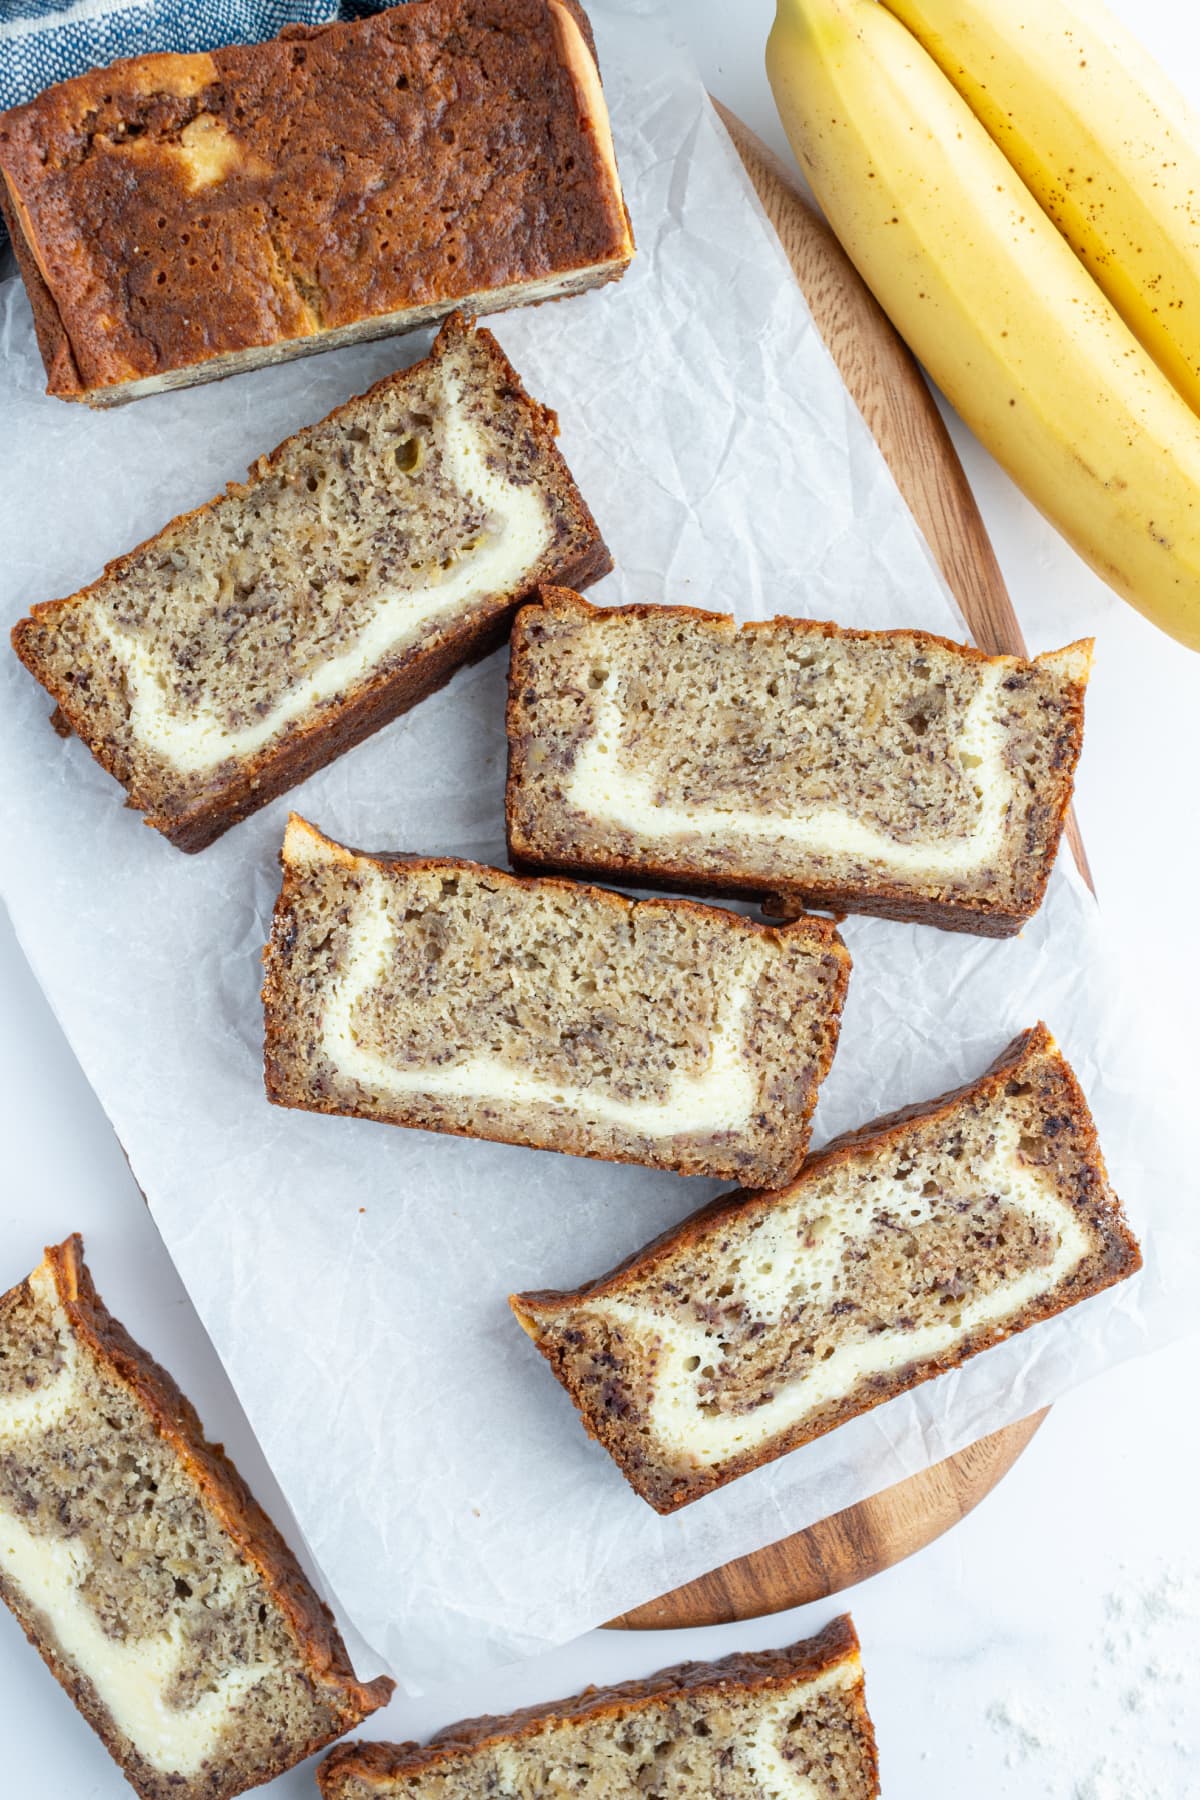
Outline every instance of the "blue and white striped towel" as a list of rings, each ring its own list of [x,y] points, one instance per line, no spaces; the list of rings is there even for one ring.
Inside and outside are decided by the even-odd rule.
[[[251,42],[270,37],[290,23],[323,24],[342,14],[338,0],[175,0],[0,0],[0,111],[28,99],[52,83],[120,58],[150,51],[201,51],[232,42]]]
[[[381,9],[389,0],[275,0],[0,0],[0,111],[28,99],[55,82],[120,58],[152,51],[202,51],[227,43],[257,41],[273,36],[287,24],[323,24],[339,17],[357,17]],[[0,251],[6,240],[0,223]]]

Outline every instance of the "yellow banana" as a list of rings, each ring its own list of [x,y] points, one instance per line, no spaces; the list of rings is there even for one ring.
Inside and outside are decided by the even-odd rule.
[[[875,0],[780,0],[767,51],[767,70],[786,131],[835,232],[899,330],[961,415],[1031,499],[1103,578],[1164,630],[1200,650],[1200,422],[1118,316],[955,89],[915,39]]]
[[[1200,412],[1200,119],[1135,39],[1097,0],[882,0],[934,57],[1146,349],[1196,411]]]

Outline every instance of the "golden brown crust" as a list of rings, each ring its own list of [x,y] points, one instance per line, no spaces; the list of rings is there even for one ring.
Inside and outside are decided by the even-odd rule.
[[[519,1742],[535,1737],[544,1726],[626,1716],[631,1711],[645,1711],[681,1695],[721,1695],[732,1688],[761,1693],[806,1682],[845,1662],[859,1662],[859,1641],[850,1616],[842,1614],[812,1638],[785,1648],[755,1653],[736,1653],[712,1662],[689,1662],[666,1668],[649,1677],[587,1690],[566,1699],[529,1707],[504,1716],[487,1716],[455,1723],[437,1734],[428,1744],[349,1743],[337,1746],[317,1769],[317,1781],[325,1800],[339,1800],[346,1782],[353,1779],[382,1791],[388,1784],[432,1771],[452,1758],[499,1743]],[[851,1692],[856,1724],[878,1793],[878,1766],[873,1732],[860,1682]]]
[[[23,227],[23,211],[0,166],[0,212],[8,229],[19,271],[30,302],[38,345],[47,375],[47,391],[72,395],[82,385],[70,346],[51,293],[45,281]]]
[[[294,904],[303,874],[281,856],[283,878],[274,909],[271,937],[262,955],[266,971],[261,996],[264,1009],[264,1079],[268,1098],[277,1105],[324,1114],[378,1119],[378,1113],[352,1107],[332,1097],[297,1091],[289,1072],[285,1024],[288,1014],[287,962]],[[291,819],[322,840],[348,869],[360,860],[385,870],[393,865],[415,870],[484,870],[489,880],[515,888],[551,888],[573,898],[586,897],[623,916],[633,908],[667,909],[676,914],[710,916],[715,909],[685,898],[634,900],[610,890],[555,877],[527,877],[457,858],[363,851],[338,844],[293,814]],[[852,959],[832,921],[807,915],[778,926],[721,911],[722,924],[743,935],[777,937],[782,933],[802,937],[835,965],[828,1024],[819,1056],[813,1055],[813,1077],[805,1107],[793,1115],[796,1141],[795,1168],[803,1164],[809,1121],[835,1052]],[[556,1124],[553,1148],[565,1154],[596,1155],[586,1125]],[[696,1156],[681,1155],[671,1166],[680,1175],[709,1173]],[[531,1136],[504,1136],[490,1128],[485,1136],[491,1141],[529,1147],[541,1147]],[[454,1124],[439,1122],[436,1129],[445,1135],[468,1136],[485,1135]],[[605,1161],[641,1164],[642,1158],[615,1150],[604,1152]]]
[[[384,1675],[364,1684],[357,1680],[330,1611],[318,1597],[293,1554],[220,1445],[207,1441],[198,1415],[167,1371],[145,1352],[103,1305],[84,1261],[82,1238],[76,1233],[60,1245],[46,1248],[45,1259],[73,1333],[93,1356],[137,1396],[187,1476],[195,1482],[204,1503],[250,1563],[286,1619],[314,1687],[337,1718],[333,1728],[294,1753],[284,1751],[254,1779],[262,1782],[290,1768],[388,1702],[396,1683]],[[109,1713],[93,1690],[45,1643],[19,1589],[0,1575],[0,1592],[56,1678],[147,1800],[157,1800],[163,1785],[150,1768],[129,1767]],[[30,1293],[30,1277],[14,1292]]]
[[[522,608],[514,620],[511,639],[507,705],[508,773],[506,788],[506,835],[512,866],[534,873],[568,869],[582,878],[723,897],[759,899],[773,917],[788,918],[814,907],[838,915],[857,913],[1001,938],[1017,934],[1042,904],[1071,802],[1074,774],[1082,747],[1085,684],[1072,684],[1065,722],[1065,746],[1038,851],[1039,865],[1028,903],[1017,912],[988,897],[966,895],[947,901],[916,896],[910,888],[883,879],[852,885],[816,879],[794,888],[765,884],[752,871],[734,872],[723,878],[697,877],[696,872],[662,854],[650,862],[616,852],[602,860],[570,860],[544,852],[521,831],[517,798],[527,773],[530,739],[523,725],[521,696],[526,679],[527,639],[525,629],[543,607],[600,620],[616,615],[646,618],[669,616],[685,620],[714,635],[788,628],[800,635],[864,642],[885,637],[918,648],[941,648],[974,663],[1010,662],[1019,671],[1035,666],[1021,657],[992,657],[974,647],[908,626],[883,632],[841,627],[831,622],[777,616],[737,625],[733,615],[690,607],[639,602],[618,608],[595,607],[565,586],[542,586],[538,604]],[[1070,648],[1090,653],[1091,639]]]
[[[200,852],[223,833],[444,686],[457,669],[490,653],[504,641],[512,617],[526,595],[518,595],[438,635],[392,670],[380,673],[308,722],[296,726],[252,756],[240,760],[219,792],[183,813],[161,816],[150,810],[145,820],[184,852]],[[17,656],[55,701],[57,713],[110,775],[123,782],[125,773],[118,745],[94,729],[86,688],[58,679],[38,651],[37,626],[60,612],[87,603],[97,589],[186,522],[212,510],[225,496],[220,496],[169,521],[159,532],[109,563],[100,577],[72,595],[37,604],[12,629],[11,640]],[[516,371],[490,332],[479,328],[473,335],[484,343],[507,392],[523,408],[571,537],[582,546],[566,565],[579,585],[586,586],[608,574],[613,562],[597,526],[558,449],[556,415],[527,394]],[[444,359],[471,330],[461,313],[445,321],[425,362],[393,373],[279,444],[249,467],[247,483],[229,482],[226,495],[244,495],[274,468],[296,441],[338,419],[347,410],[403,384],[413,368]]]
[[[395,332],[469,304],[477,312],[615,278],[626,268],[634,246],[609,144],[590,28],[573,0],[424,0],[353,22],[287,30],[274,40],[195,55],[149,54],[79,76],[0,116],[0,169],[22,273],[30,291],[51,394],[106,404],[129,397],[138,383],[175,385],[229,371],[229,358],[251,365],[342,341],[360,326]]]
[[[669,1514],[751,1470],[783,1456],[879,1404],[961,1364],[974,1355],[1136,1273],[1142,1256],[1110,1186],[1090,1110],[1076,1079],[1043,1023],[1016,1036],[982,1077],[935,1098],[902,1109],[838,1137],[808,1158],[796,1185],[805,1186],[864,1152],[880,1155],[915,1122],[950,1121],[963,1100],[984,1104],[1008,1083],[1024,1079],[1039,1061],[1050,1061],[1060,1113],[1061,1151],[1073,1203],[1104,1246],[1050,1292],[1030,1302],[1011,1318],[968,1334],[949,1351],[872,1378],[868,1397],[852,1393],[755,1448],[735,1455],[719,1465],[670,1476],[661,1486],[633,1449],[620,1421],[588,1408],[563,1347],[542,1335],[541,1320],[570,1311],[582,1299],[618,1292],[628,1274],[642,1279],[678,1250],[696,1246],[723,1222],[745,1221],[749,1211],[766,1209],[789,1192],[753,1193],[741,1190],[719,1197],[600,1277],[572,1291],[538,1290],[509,1296],[512,1310],[580,1411],[585,1430],[607,1450],[635,1489],[660,1513]]]

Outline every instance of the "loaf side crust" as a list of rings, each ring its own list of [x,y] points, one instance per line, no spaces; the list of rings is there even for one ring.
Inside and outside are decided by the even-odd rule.
[[[276,39],[197,54],[151,53],[73,78],[0,116],[0,174],[52,395],[104,405],[369,336],[413,329],[463,305],[479,311],[556,297],[620,277],[634,252],[589,25],[577,0],[424,0],[355,21],[287,29]]]
[[[860,1664],[860,1644],[850,1616],[842,1614],[813,1637],[777,1650],[735,1653],[711,1662],[691,1661],[668,1667],[650,1676],[604,1687],[591,1687],[567,1699],[539,1704],[501,1716],[484,1716],[450,1725],[425,1744],[365,1742],[338,1745],[317,1769],[317,1781],[325,1800],[340,1800],[347,1781],[354,1779],[379,1792],[414,1775],[432,1772],[452,1758],[496,1744],[519,1744],[537,1736],[544,1725],[620,1718],[632,1711],[648,1711],[682,1694],[720,1698],[731,1689],[766,1693],[806,1682],[844,1663]],[[878,1764],[874,1736],[860,1679],[851,1691],[856,1723],[872,1763],[871,1773],[878,1793]]]
[[[1135,1274],[1142,1266],[1141,1251],[1110,1185],[1090,1110],[1076,1078],[1042,1023],[1016,1036],[983,1076],[935,1098],[903,1108],[838,1137],[808,1157],[796,1185],[802,1187],[867,1151],[885,1159],[914,1122],[952,1123],[962,1102],[985,1100],[1050,1058],[1071,1140],[1067,1153],[1074,1204],[1104,1246],[1060,1284],[1006,1319],[971,1332],[945,1352],[870,1377],[867,1396],[850,1394],[723,1463],[672,1476],[662,1485],[654,1468],[643,1463],[616,1420],[589,1407],[560,1347],[542,1335],[541,1319],[569,1312],[582,1298],[620,1295],[625,1277],[653,1272],[676,1251],[701,1244],[715,1228],[745,1220],[748,1209],[766,1211],[791,1190],[757,1193],[740,1190],[718,1198],[596,1279],[570,1291],[542,1290],[511,1295],[509,1305],[579,1410],[585,1431],[608,1451],[634,1489],[660,1513],[669,1514],[749,1471],[784,1455],[886,1401],[966,1362],[974,1355]]]
[[[357,1679],[331,1613],[315,1592],[294,1555],[221,1446],[206,1439],[200,1418],[168,1372],[137,1344],[103,1304],[84,1261],[82,1238],[76,1233],[60,1245],[46,1248],[45,1259],[74,1335],[96,1361],[133,1392],[210,1511],[258,1574],[286,1619],[314,1686],[338,1716],[336,1726],[292,1755],[284,1751],[256,1780],[264,1781],[281,1774],[388,1703],[396,1684],[385,1675],[364,1684]],[[80,1678],[46,1641],[20,1587],[0,1571],[0,1594],[50,1671],[145,1800],[157,1800],[162,1784],[123,1756],[123,1740],[90,1680]],[[0,1301],[30,1294],[30,1277]]]
[[[345,694],[335,709],[324,705],[316,717],[294,726],[250,756],[239,759],[217,793],[182,812],[158,813],[147,798],[145,822],[186,853],[201,851],[223,833],[441,688],[459,668],[488,654],[504,641],[512,615],[527,595],[518,593],[504,597],[483,615],[462,620],[404,656],[394,668],[379,672]],[[59,678],[39,652],[36,628],[74,607],[87,605],[100,588],[189,521],[209,513],[227,497],[245,497],[273,471],[291,447],[353,409],[402,389],[410,373],[449,356],[471,331],[461,313],[446,320],[427,358],[378,381],[364,395],[351,397],[313,425],[303,427],[252,464],[245,483],[229,482],[225,494],[174,518],[150,538],[108,563],[98,579],[68,597],[37,604],[11,631],[15,653],[53,699],[60,716],[107,772],[124,785],[119,747],[94,728],[86,692]],[[482,329],[472,335],[485,346],[495,372],[522,413],[546,466],[547,484],[564,511],[571,548],[564,561],[584,587],[608,574],[613,563],[595,521],[557,447],[557,416],[527,394],[517,373],[490,332]]]
[[[264,1011],[264,1080],[268,1100],[286,1108],[380,1121],[379,1113],[317,1095],[296,1079],[286,1026],[289,982],[287,967],[296,898],[302,885],[301,873],[281,855],[283,878],[274,909],[271,937],[263,952],[265,974],[261,995]],[[483,871],[489,879],[515,890],[533,886],[595,901],[617,917],[626,918],[635,907],[666,909],[678,916],[708,917],[716,910],[688,898],[633,900],[622,894],[560,878],[519,876],[459,858],[358,850],[337,844],[293,813],[288,826],[312,834],[348,873],[363,864],[387,871],[392,865],[414,871]],[[806,1103],[794,1116],[794,1169],[802,1166],[819,1090],[833,1062],[851,967],[850,957],[832,921],[809,915],[777,927],[721,910],[722,925],[749,938],[786,931],[804,938],[814,952],[834,960],[836,971],[825,1032]],[[439,1120],[438,1133],[586,1156],[597,1155],[585,1125],[564,1122],[556,1125],[552,1143],[528,1133],[504,1132],[493,1125],[485,1132]],[[669,1165],[677,1175],[710,1173],[698,1155],[681,1155]],[[603,1160],[646,1166],[643,1158],[614,1148],[603,1153]],[[403,1120],[384,1120],[404,1126]]]
[[[796,886],[764,881],[761,873],[745,868],[714,876],[658,850],[651,856],[605,853],[603,857],[576,857],[545,848],[523,825],[522,802],[535,740],[525,717],[524,697],[532,658],[527,628],[538,620],[537,606],[527,606],[516,615],[511,636],[507,708],[508,772],[506,787],[506,834],[512,866],[531,872],[567,871],[587,879],[624,881],[632,885],[762,901],[772,916],[787,918],[813,907],[839,915],[857,913],[999,938],[1016,935],[1041,906],[1071,803],[1075,770],[1082,750],[1086,677],[1094,640],[1082,640],[1053,655],[1072,658],[1080,674],[1071,684],[1063,746],[1052,791],[1047,794],[1045,824],[1035,851],[1035,877],[1026,904],[1016,910],[994,897],[966,895],[944,900],[882,877],[858,884],[813,877]],[[596,607],[565,588],[543,587],[538,599],[542,609],[599,622],[608,617],[674,617],[714,636],[788,627],[795,635],[854,641],[888,639],[914,647],[949,651],[970,664],[1011,663],[1015,670],[1030,667],[1027,658],[990,656],[981,650],[916,628],[871,631],[842,627],[833,623],[780,616],[736,625],[733,615],[684,606],[635,603],[619,608]]]
[[[25,212],[0,163],[0,212],[8,231],[20,275],[30,302],[37,342],[47,376],[47,393],[60,391],[63,398],[81,398],[82,383],[61,318],[24,228]]]

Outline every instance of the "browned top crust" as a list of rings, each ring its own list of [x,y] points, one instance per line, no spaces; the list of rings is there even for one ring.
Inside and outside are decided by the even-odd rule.
[[[289,814],[288,827],[318,841],[329,858],[351,873],[361,862],[387,869],[391,866],[412,871],[463,870],[481,874],[509,889],[554,890],[569,896],[585,896],[611,909],[615,915],[627,915],[636,909],[667,909],[682,917],[718,917],[729,930],[748,938],[778,939],[781,934],[794,934],[835,959],[843,976],[848,980],[851,960],[833,919],[807,913],[783,922],[759,919],[679,896],[638,898],[603,887],[578,882],[563,877],[523,875],[465,858],[390,850],[372,850],[344,845],[328,837],[298,813]],[[289,860],[287,840],[279,853],[283,876],[280,900],[300,881],[298,866]],[[275,946],[272,942],[262,952],[266,963]],[[277,901],[276,924],[281,909]]]
[[[0,192],[34,310],[50,393],[69,398],[198,365],[228,354],[338,332],[363,320],[427,306],[432,316],[471,296],[606,265],[619,275],[633,251],[586,21],[575,0],[421,0],[355,22],[289,30],[269,42],[192,55],[150,54],[77,77],[0,116]]]
[[[769,618],[752,618],[739,623],[734,614],[684,604],[636,601],[614,606],[601,606],[562,586],[543,585],[538,600],[521,611],[516,622],[523,628],[537,623],[541,615],[551,612],[586,620],[602,621],[608,617],[657,618],[667,617],[685,620],[719,637],[730,638],[770,631],[782,625],[811,637],[865,641],[884,639],[913,646],[941,648],[974,663],[1004,662],[1015,667],[1029,666],[1033,659],[1002,653],[994,654],[919,627],[859,628],[844,626],[832,621],[777,614]],[[1090,656],[1095,641],[1091,638],[1078,640],[1070,647]]]
[[[289,1622],[315,1688],[340,1715],[339,1730],[345,1731],[388,1702],[396,1683],[383,1675],[366,1684],[358,1682],[330,1611],[318,1597],[293,1554],[220,1445],[207,1441],[198,1414],[166,1370],[150,1357],[108,1311],[95,1288],[84,1260],[82,1236],[74,1234],[59,1246],[46,1248],[45,1258],[72,1329],[89,1351],[137,1393],[187,1474],[194,1480],[205,1503],[255,1570]],[[294,1755],[280,1763],[280,1770],[294,1762]]]
[[[859,1660],[859,1640],[849,1614],[833,1619],[818,1635],[785,1648],[754,1653],[736,1653],[712,1662],[688,1662],[668,1667],[650,1676],[606,1687],[591,1687],[567,1699],[543,1703],[502,1716],[487,1715],[453,1724],[434,1736],[428,1744],[350,1743],[337,1745],[317,1769],[317,1782],[326,1800],[335,1800],[347,1778],[378,1786],[430,1770],[456,1756],[499,1742],[533,1738],[543,1725],[593,1719],[647,1709],[680,1693],[717,1695],[731,1687],[763,1691],[808,1681],[842,1662]],[[859,1716],[871,1743],[869,1722],[864,1708]]]

